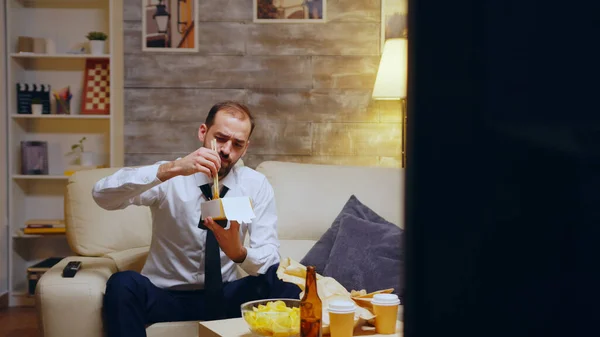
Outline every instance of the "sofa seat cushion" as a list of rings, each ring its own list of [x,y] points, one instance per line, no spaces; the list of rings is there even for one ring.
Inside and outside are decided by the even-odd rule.
[[[392,288],[396,294],[402,297],[404,285],[403,286],[404,256],[402,247],[404,230],[391,223],[387,222],[374,222],[349,214],[345,214],[341,216],[339,228],[335,242],[331,250],[331,254],[322,275],[334,278],[349,291],[364,289],[368,292]]]

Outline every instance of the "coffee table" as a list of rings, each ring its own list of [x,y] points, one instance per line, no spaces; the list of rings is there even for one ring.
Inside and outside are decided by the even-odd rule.
[[[256,336],[249,331],[248,327],[243,318],[232,318],[234,319],[217,320],[213,321],[199,322],[199,327],[198,329],[199,337],[252,337]],[[366,326],[355,330],[354,336],[390,337],[403,337],[403,325],[401,321],[397,321],[397,329],[395,334],[389,335],[377,334],[374,327],[368,327]]]

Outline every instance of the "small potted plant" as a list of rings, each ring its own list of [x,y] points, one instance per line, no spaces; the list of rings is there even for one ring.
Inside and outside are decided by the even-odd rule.
[[[107,35],[106,34],[102,32],[93,31],[88,33],[86,37],[89,41],[90,47],[90,53],[94,55],[100,55],[105,54],[105,40],[107,39]]]
[[[68,154],[75,154],[77,157],[80,166],[93,166],[94,164],[93,152],[85,152],[84,149],[84,142],[86,139],[86,137],[82,137],[79,141],[71,146],[71,152]]]
[[[40,98],[36,97],[32,99],[31,110],[33,115],[41,115],[43,110],[43,106]]]

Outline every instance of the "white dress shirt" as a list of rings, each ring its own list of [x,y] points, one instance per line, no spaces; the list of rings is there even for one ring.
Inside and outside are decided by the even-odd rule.
[[[109,210],[122,209],[131,205],[142,205],[150,207],[153,223],[152,239],[149,254],[141,273],[150,279],[153,284],[159,287],[180,290],[204,288],[204,276],[206,231],[198,228],[200,217],[200,204],[206,200],[199,187],[213,180],[200,172],[189,176],[178,176],[164,182],[157,178],[157,170],[164,161],[152,165],[133,168],[123,168],[113,174],[98,181],[92,191],[93,198],[100,207]],[[250,275],[264,274],[271,265],[279,262],[279,243],[276,230],[277,221],[276,208],[273,189],[264,175],[250,168],[243,166],[234,166],[226,177],[218,182],[230,188],[225,197],[234,197],[247,196],[251,198],[256,216],[250,224],[240,223],[240,241],[244,242],[246,233],[250,233],[246,259],[239,266]],[[225,282],[237,279],[236,264],[221,251],[221,265],[222,277]]]

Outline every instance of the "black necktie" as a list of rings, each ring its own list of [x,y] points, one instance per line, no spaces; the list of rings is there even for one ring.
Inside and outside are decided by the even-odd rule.
[[[201,217],[198,227],[207,231],[205,249],[205,296],[207,307],[211,309],[206,311],[209,319],[221,319],[226,318],[223,291],[223,284],[222,280],[220,256],[220,250],[218,242],[212,231],[207,229],[204,225]],[[201,191],[208,200],[212,200],[212,191],[209,184],[200,186]],[[223,228],[227,226],[227,220],[216,220],[215,222]],[[222,197],[227,193],[228,189],[225,185],[219,195]]]

